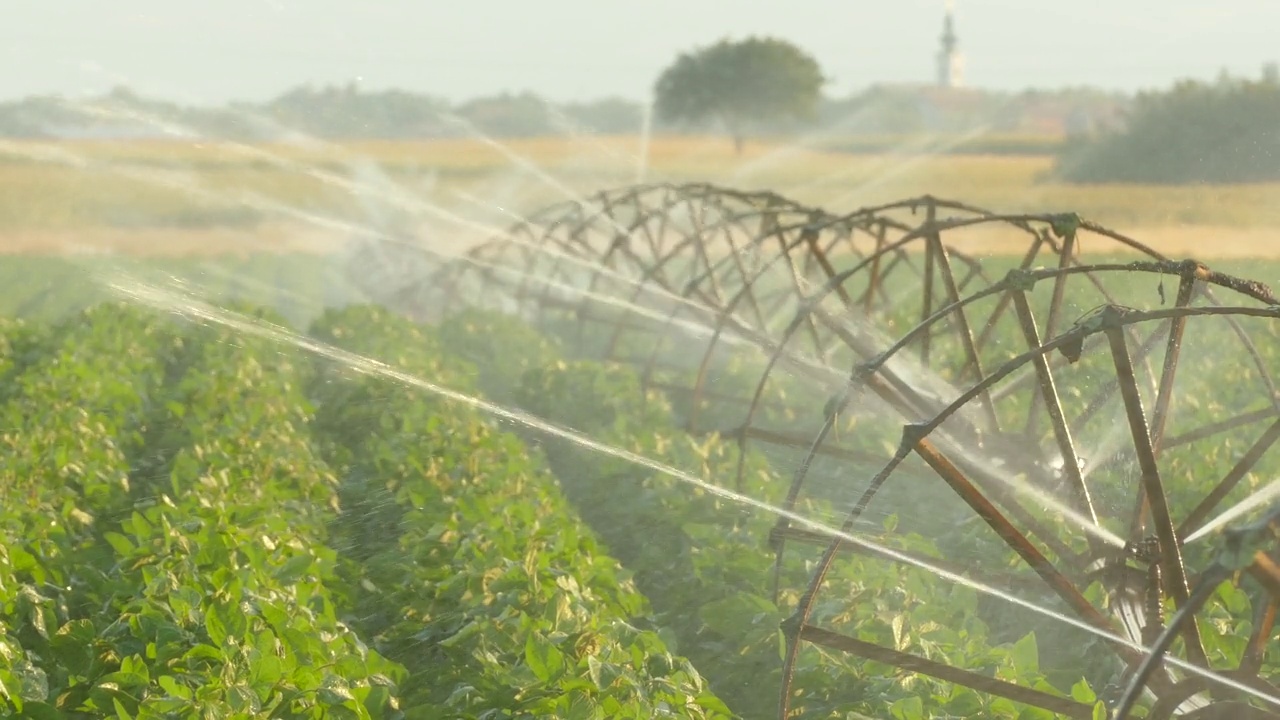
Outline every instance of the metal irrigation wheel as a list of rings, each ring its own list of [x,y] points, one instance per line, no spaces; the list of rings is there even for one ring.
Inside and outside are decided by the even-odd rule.
[[[1049,654],[1063,657],[1062,673],[1093,672],[1095,683],[1122,688],[1165,628],[1164,617],[1192,604],[1191,590],[1211,566],[1207,541],[1224,522],[1255,509],[1258,497],[1244,480],[1252,474],[1280,471],[1280,454],[1267,454],[1280,435],[1280,407],[1272,378],[1280,360],[1259,352],[1252,338],[1275,339],[1280,311],[1268,288],[1210,271],[1195,262],[1141,261],[1012,271],[1002,281],[941,308],[895,343],[859,360],[845,390],[826,409],[822,427],[797,472],[787,502],[794,510],[816,459],[844,413],[866,406],[895,409],[904,420],[900,441],[877,471],[846,473],[843,495],[853,506],[840,523],[844,538],[779,524],[774,537],[783,566],[783,540],[826,545],[789,621],[781,716],[790,712],[795,667],[805,645],[845,652],[1073,717],[1091,717],[1090,705],[860,638],[840,605],[855,579],[837,572],[842,559],[853,553],[924,566],[945,577],[1004,597],[988,610],[1007,621],[1010,607],[1047,608],[1058,616],[1053,622],[1073,630],[1060,636]],[[1209,717],[1212,712],[1239,712],[1243,685],[1274,699],[1280,694],[1261,673],[1276,606],[1264,585],[1239,595],[1194,598],[1228,620],[1249,605],[1255,610],[1248,641],[1232,645],[1212,623],[1182,623],[1176,649],[1181,665],[1168,660],[1142,682],[1154,717]],[[1012,307],[996,351],[986,356],[961,331],[959,384],[919,385],[894,367],[897,359],[921,352],[932,326],[984,305]],[[893,491],[909,486],[895,501],[915,517],[918,532],[949,551],[946,558],[894,546],[904,533],[864,533],[865,515]],[[1145,310],[1116,302],[1113,294],[1166,281],[1177,288],[1170,304]],[[1067,320],[1062,300],[1077,292],[1104,303],[1055,334],[1045,330]],[[1225,378],[1206,377],[1195,365],[1225,355],[1241,358]],[[927,511],[909,504],[928,497]]]
[[[1047,634],[1048,674],[1083,675],[1121,710],[1138,688],[1153,717],[1242,717],[1249,690],[1274,697],[1265,650],[1277,604],[1264,559],[1255,560],[1237,594],[1201,582],[1218,578],[1213,539],[1228,520],[1258,512],[1255,479],[1280,470],[1280,401],[1275,384],[1276,301],[1266,287],[1213,272],[1195,262],[1173,262],[1137,241],[1068,214],[1001,214],[926,196],[837,216],[775,196],[701,185],[651,185],[617,190],[547,208],[429,273],[371,288],[371,295],[422,318],[479,306],[518,314],[571,343],[578,354],[635,366],[649,388],[668,391],[690,432],[720,432],[793,479],[764,498],[784,509],[769,539],[776,552],[774,585],[777,602],[792,607],[781,714],[796,708],[806,651],[822,647],[825,660],[848,653],[1073,717],[1092,717],[1089,705],[904,647],[858,634],[856,573],[844,572],[851,558],[928,567],[924,582],[965,583],[1001,597],[978,608],[1002,623],[996,637],[1029,625]],[[1207,357],[1232,358],[1224,378],[1207,377],[1194,366]],[[1164,639],[1171,659],[1146,665],[1144,648]],[[792,521],[798,516],[840,528],[843,536]],[[1223,641],[1242,626],[1249,621],[1244,639]]]
[[[779,412],[785,427],[762,428],[754,415],[761,397],[776,398],[782,391],[757,393],[754,384],[766,368],[766,360],[839,385],[850,348],[866,350],[868,341],[849,343],[822,313],[805,311],[807,302],[833,284],[841,315],[855,314],[884,333],[913,324],[962,294],[991,284],[991,274],[977,261],[956,250],[950,239],[994,228],[1019,249],[1018,265],[1078,263],[1082,243],[1158,259],[1156,254],[1132,240],[1100,230],[1096,242],[1086,229],[1067,239],[1055,236],[1041,216],[998,216],[963,204],[926,197],[865,209],[838,218],[767,193],[745,193],[703,185],[632,187],[549,208],[441,269],[424,283],[433,293],[433,305],[487,305],[517,312],[576,341],[584,354],[636,365],[649,385],[688,398],[683,409],[691,431],[737,432],[744,441],[764,439],[797,449],[807,446],[808,433],[796,426],[796,407]],[[965,331],[981,347],[994,328],[988,323]],[[929,360],[933,337],[925,337],[919,354]],[[933,327],[936,334],[953,334],[946,324]],[[771,356],[783,337],[786,349]],[[765,405],[779,409],[775,399],[764,400]]]

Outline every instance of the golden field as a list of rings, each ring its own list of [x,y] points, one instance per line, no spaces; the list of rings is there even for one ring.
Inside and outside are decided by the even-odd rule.
[[[849,154],[793,145],[750,144],[743,157],[734,157],[729,141],[718,137],[654,137],[643,162],[639,137],[584,137],[489,142],[461,139],[431,141],[249,146],[218,142],[162,141],[0,141],[0,251],[23,252],[102,246],[133,253],[208,253],[239,246],[286,250],[325,249],[342,236],[390,213],[404,223],[422,221],[472,237],[543,205],[638,181],[701,181],[752,189],[767,189],[835,212],[930,193],[1005,212],[1075,211],[1174,255],[1280,256],[1280,184],[1188,187],[1065,185],[1040,180],[1053,163],[1049,156],[930,155],[928,142],[904,142],[899,153]]]

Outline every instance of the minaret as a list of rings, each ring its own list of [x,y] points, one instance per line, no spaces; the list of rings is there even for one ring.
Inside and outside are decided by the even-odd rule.
[[[948,88],[961,86],[963,82],[963,58],[958,49],[958,41],[954,27],[954,11],[953,0],[946,0],[946,8],[944,22],[944,30],[941,39],[941,45],[937,58],[937,82],[939,86]]]

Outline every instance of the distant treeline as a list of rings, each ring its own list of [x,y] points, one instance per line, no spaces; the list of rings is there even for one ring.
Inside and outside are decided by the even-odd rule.
[[[1143,93],[1136,98],[1124,123],[1117,129],[1090,137],[1073,138],[1063,146],[1055,174],[1062,180],[1086,183],[1107,182],[1173,184],[1259,182],[1280,181],[1280,69],[1270,64],[1259,79],[1239,79],[1224,74],[1215,82],[1184,81],[1165,92]]]
[[[1273,64],[1257,80],[1222,76],[1212,82],[1182,81],[1167,90],[1130,96],[1085,88],[1011,93],[915,86],[874,86],[844,98],[824,98],[814,122],[780,123],[762,131],[776,140],[803,138],[811,146],[846,152],[906,152],[1057,155],[1052,177],[1069,182],[1169,183],[1280,181],[1280,73]],[[142,97],[122,87],[95,99],[74,102],[56,97],[35,97],[0,103],[0,136],[31,138],[88,137],[156,137],[186,134],[247,141],[306,136],[328,139],[404,139],[458,137],[478,132],[499,138],[603,134],[635,134],[650,121],[643,103],[617,98],[575,104],[551,103],[531,93],[505,94],[456,103],[432,96],[393,90],[373,91],[350,85],[298,87],[264,103],[234,103],[221,107],[193,107]],[[717,127],[668,126],[653,121],[653,132],[719,131]]]
[[[476,131],[495,137],[531,137],[574,134],[636,134],[650,121],[643,103],[617,98],[570,104],[549,102],[531,93],[497,95],[454,104],[437,97],[400,91],[372,91],[350,86],[298,87],[265,103],[234,103],[224,107],[188,107],[140,96],[122,87],[96,99],[74,102],[54,97],[37,97],[0,104],[0,134],[13,137],[122,136],[158,136],[179,129],[224,139],[278,139],[291,133],[331,139],[399,139],[461,136]],[[1051,136],[1109,125],[1127,100],[1124,96],[1085,89],[1007,93],[911,86],[875,86],[845,98],[823,99],[815,122],[778,122],[760,130],[779,139],[803,135],[824,138],[852,138],[882,135],[994,133]],[[719,131],[716,126],[668,126],[653,120],[653,131]]]
[[[234,102],[224,107],[191,107],[141,96],[123,87],[100,97],[74,101],[58,97],[34,97],[0,103],[0,136],[35,138],[68,137],[156,137],[188,133],[223,139],[248,140],[273,140],[298,135],[329,139],[408,139],[467,135],[470,125],[487,134],[501,137],[534,136],[571,133],[637,133],[644,112],[639,104],[619,99],[606,99],[590,103],[553,105],[530,93],[501,95],[454,105],[437,97],[394,90],[369,91],[349,86],[299,87],[265,103]]]

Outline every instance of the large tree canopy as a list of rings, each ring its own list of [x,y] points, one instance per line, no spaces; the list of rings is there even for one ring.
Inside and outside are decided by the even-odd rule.
[[[795,45],[779,39],[751,37],[741,41],[723,40],[712,46],[681,54],[659,77],[655,86],[655,108],[660,119],[677,122],[719,121],[732,136],[737,150],[741,151],[745,133],[761,124],[787,119],[807,119],[815,116],[825,79],[816,60]]]

